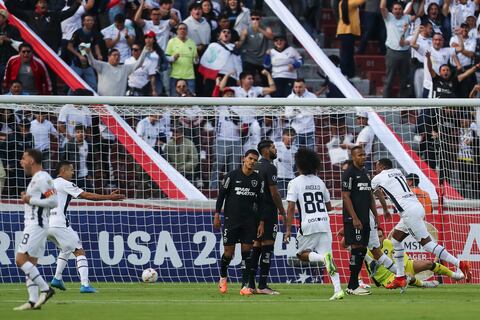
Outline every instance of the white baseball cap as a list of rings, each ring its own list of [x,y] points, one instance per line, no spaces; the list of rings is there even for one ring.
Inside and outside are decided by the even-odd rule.
[[[359,117],[363,118],[367,118],[368,120],[368,112],[362,111],[361,112],[357,112],[356,115],[357,119]]]

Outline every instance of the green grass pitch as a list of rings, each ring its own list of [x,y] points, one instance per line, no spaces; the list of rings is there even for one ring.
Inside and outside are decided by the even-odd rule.
[[[229,284],[229,292],[224,295],[218,293],[216,284],[149,284],[137,283],[131,284],[97,283],[93,284],[100,291],[96,294],[79,294],[79,283],[67,283],[67,291],[56,290],[56,294],[41,310],[16,312],[12,308],[26,301],[27,296],[25,286],[20,284],[0,284],[0,319],[6,320],[15,319],[83,319],[87,320],[158,319],[223,319],[227,320],[240,319],[246,320],[263,319],[350,319],[355,320],[370,319],[401,320],[420,319],[443,319],[447,320],[468,319],[480,319],[480,285],[445,285],[435,289],[409,288],[404,295],[397,291],[390,291],[373,287],[371,296],[348,296],[342,301],[327,301],[332,293],[332,286],[309,284],[271,285],[282,293],[277,296],[262,296],[258,295],[245,297],[239,295],[239,284]]]

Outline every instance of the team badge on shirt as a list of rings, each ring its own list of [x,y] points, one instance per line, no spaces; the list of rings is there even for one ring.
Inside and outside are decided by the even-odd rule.
[[[253,187],[256,187],[258,183],[258,181],[256,180],[252,180],[251,183]]]

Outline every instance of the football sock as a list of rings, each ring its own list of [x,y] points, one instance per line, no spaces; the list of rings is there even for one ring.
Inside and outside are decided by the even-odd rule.
[[[416,278],[415,277],[413,282],[412,280],[409,284],[410,285],[418,287],[423,287],[423,281]]]
[[[434,263],[433,267],[431,269],[432,272],[439,275],[445,275],[449,277],[453,277],[454,272],[445,266],[439,263]]]
[[[39,287],[42,292],[44,291],[48,291],[49,290],[49,286],[40,274],[36,266],[31,263],[31,262],[27,261],[20,267],[25,274]]]
[[[254,288],[256,288],[255,280],[256,278],[256,273],[258,268],[260,256],[261,254],[261,247],[253,247],[252,253],[251,256],[251,265],[249,277],[249,287],[253,289]]]
[[[396,275],[397,277],[401,277],[405,276],[404,257],[404,248],[403,243],[396,240],[396,239],[392,238],[392,243],[394,247],[394,252],[395,250],[393,257],[396,263],[396,269],[397,267]]]
[[[341,290],[342,290],[340,282],[340,278],[338,273],[334,273],[336,274],[330,276],[332,283],[334,287],[334,291],[335,293]]]
[[[324,255],[322,255],[313,251],[308,254],[308,258],[310,262],[315,262],[324,261]]]
[[[241,264],[242,276],[242,288],[248,285],[249,279],[250,270],[251,266],[251,252],[249,251],[244,251],[246,252],[242,252],[242,260]]]
[[[29,296],[29,301],[35,303],[38,301],[39,294],[38,287],[30,278],[26,277],[26,283],[27,289]]]
[[[459,267],[459,260],[450,254],[444,247],[439,244],[438,244],[433,241],[431,241],[424,245],[423,244],[423,248],[428,252],[432,253],[440,260],[442,260],[450,263],[456,266],[457,267]]]
[[[77,270],[79,274],[81,282],[82,285],[87,286],[89,285],[89,281],[88,276],[89,273],[88,268],[88,262],[85,256],[81,255],[76,257]]]
[[[232,257],[227,257],[224,255],[222,255],[221,260],[220,276],[224,278],[227,277],[227,273],[228,267],[232,259]]]
[[[397,269],[395,263],[385,254],[384,254],[377,260],[378,264],[382,265],[393,273],[397,273]]]
[[[59,280],[62,280],[62,275],[63,271],[67,265],[68,263],[68,258],[70,254],[69,252],[68,254],[66,253],[60,252],[57,259],[57,264],[56,268],[55,275],[54,277]]]
[[[348,286],[349,289],[353,290],[357,289],[359,285],[358,282],[358,277],[361,270],[362,266],[366,253],[367,249],[365,248],[352,248],[351,252],[350,263],[349,270],[350,268],[350,276]]]
[[[269,274],[270,268],[270,262],[274,247],[273,245],[265,245],[267,246],[262,246],[262,249],[260,261],[260,273],[259,286],[258,284],[259,289],[263,289],[267,287],[267,282]]]

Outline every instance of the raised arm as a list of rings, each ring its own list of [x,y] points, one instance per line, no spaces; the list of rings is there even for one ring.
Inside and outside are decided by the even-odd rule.
[[[427,66],[430,74],[433,79],[437,75],[433,68],[430,51],[427,51],[425,54],[425,55],[427,62]]]
[[[383,19],[387,19],[388,15],[388,12],[386,0],[381,0],[380,5],[380,9]]]
[[[67,10],[56,13],[58,17],[59,20],[61,21],[65,20],[74,15],[82,3],[82,1],[80,0],[76,0],[72,6],[68,9]]]
[[[462,74],[458,75],[458,81],[460,82],[467,78],[468,77],[473,74],[480,68],[480,64],[476,64],[476,65],[470,68],[464,72]]]
[[[269,87],[263,87],[262,90],[262,94],[265,95],[270,94],[276,91],[276,86],[270,73],[266,70],[262,70],[261,73],[263,75],[267,77]]]
[[[142,18],[142,14],[144,6],[144,0],[141,0],[138,8],[134,17],[134,22],[141,28],[143,28],[145,24],[145,22]]]

